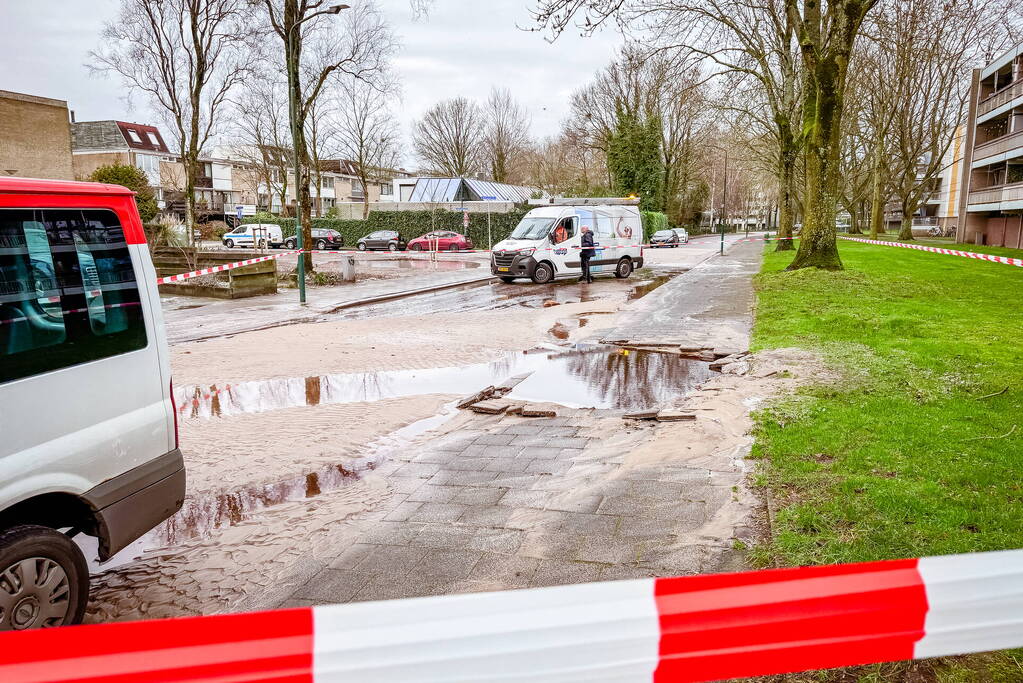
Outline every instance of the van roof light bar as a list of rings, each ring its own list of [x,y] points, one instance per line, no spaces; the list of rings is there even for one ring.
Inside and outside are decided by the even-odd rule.
[[[609,206],[638,206],[640,201],[639,198],[633,197],[573,198],[565,197],[552,197],[537,199],[531,198],[528,203],[533,206],[594,206],[598,205]]]

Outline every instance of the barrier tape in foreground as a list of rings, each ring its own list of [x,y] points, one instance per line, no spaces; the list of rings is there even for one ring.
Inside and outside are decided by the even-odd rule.
[[[970,258],[1023,267],[1023,259],[1013,258],[981,253],[972,252],[896,242],[839,236],[840,239],[851,241],[884,246],[898,247]]]
[[[1023,646],[1023,550],[953,556],[664,579],[650,579],[283,610],[272,612],[120,623],[0,634],[0,682],[13,683],[127,681],[437,683],[452,681],[467,683],[702,681],[969,653]]]

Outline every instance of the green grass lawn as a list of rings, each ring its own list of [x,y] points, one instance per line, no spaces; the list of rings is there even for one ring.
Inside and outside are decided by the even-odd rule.
[[[1018,258],[1023,258],[1023,249],[1016,249],[993,246],[957,243],[951,238],[944,238],[918,237],[908,243],[971,252]],[[882,234],[877,237],[882,241],[898,242],[897,234]],[[869,239],[869,234],[862,235],[844,235],[849,237]]]
[[[783,271],[793,254],[768,252],[757,282],[758,298],[753,344],[755,349],[796,346],[818,351],[846,377],[838,386],[812,386],[759,412],[754,457],[765,459],[760,482],[769,488],[776,507],[772,542],[755,550],[754,558],[763,565],[794,565],[860,561],[1023,547],[1023,305],[1023,268],[947,256],[843,241],[839,244],[846,271]],[[944,660],[930,667],[926,679],[945,681],[1023,681],[1023,655],[1014,653]],[[915,680],[907,671],[879,676],[877,667],[863,670],[861,680]]]

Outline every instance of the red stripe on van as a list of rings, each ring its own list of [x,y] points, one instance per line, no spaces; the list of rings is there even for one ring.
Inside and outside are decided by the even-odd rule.
[[[271,612],[94,625],[4,633],[4,650],[0,654],[0,681],[7,683],[135,683],[163,681],[225,682],[256,681],[263,683],[313,683],[313,612],[309,607]]]

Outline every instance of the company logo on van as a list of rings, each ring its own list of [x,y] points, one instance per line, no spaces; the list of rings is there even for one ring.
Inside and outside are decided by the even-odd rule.
[[[559,248],[554,250],[555,255],[566,255],[568,252],[567,248]]]

